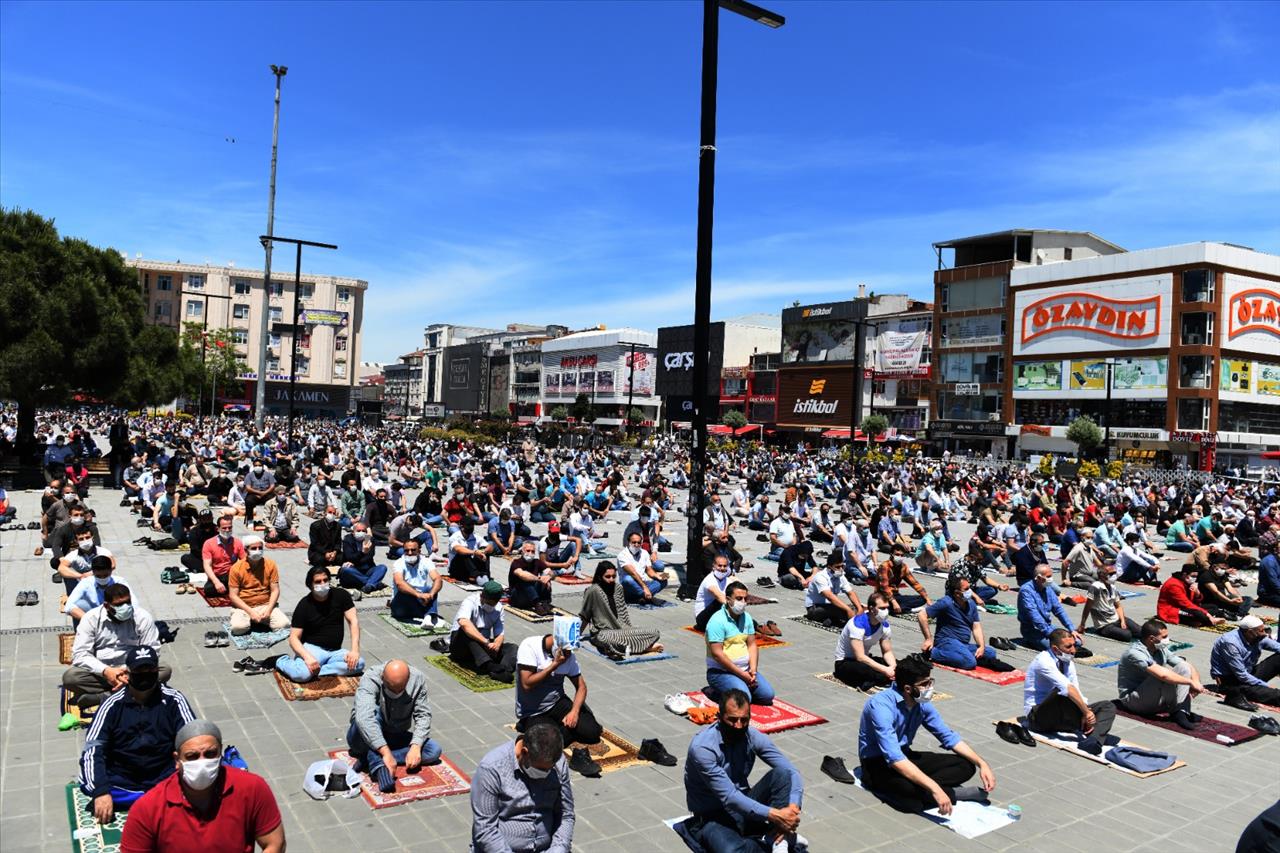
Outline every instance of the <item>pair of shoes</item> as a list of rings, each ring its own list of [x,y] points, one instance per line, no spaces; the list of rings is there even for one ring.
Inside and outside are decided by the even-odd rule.
[[[782,633],[776,622],[770,620],[764,623],[756,623],[757,633],[774,637],[781,637]]]
[[[442,653],[449,653],[449,645],[448,640],[442,637],[438,637],[430,641],[429,646],[432,650]]]
[[[656,739],[643,739],[637,754],[639,758],[664,766],[673,767],[677,765],[677,760],[674,756],[670,755],[660,741]]]
[[[205,632],[205,647],[213,648],[226,647],[230,646],[230,638],[224,631]]]
[[[1224,704],[1237,709],[1248,712],[1253,712],[1258,710],[1258,706],[1247,699],[1242,693],[1236,692],[1231,692],[1224,701]]]
[[[33,590],[24,590],[17,593],[15,599],[16,606],[36,605],[39,601],[39,596],[37,591]]]
[[[601,768],[591,757],[589,751],[583,747],[573,748],[568,764],[569,768],[588,778],[598,778],[601,774]]]
[[[65,732],[76,728],[81,725],[81,719],[75,714],[68,712],[61,717],[57,727],[59,731]]]
[[[550,616],[553,615],[553,609],[551,605],[544,601],[538,601],[533,604],[532,610],[534,614],[540,617]]]
[[[821,762],[820,768],[822,772],[834,780],[846,784],[855,784],[856,780],[852,773],[847,769],[844,759],[828,755],[824,755]]]
[[[250,675],[261,674],[272,671],[273,667],[269,666],[264,662],[260,662],[249,656],[247,656],[233,663],[233,670],[246,675]]]
[[[1006,721],[1000,721],[996,727],[997,734],[1002,740],[1015,745],[1019,744],[1031,747],[1036,747],[1036,741],[1024,726]]]
[[[690,699],[687,694],[681,693],[666,696],[664,702],[664,707],[672,713],[681,716],[686,715],[691,708],[697,707],[697,703]]]
[[[757,578],[756,583],[759,586],[771,589],[776,587],[777,585],[773,578],[766,575]]]
[[[1273,717],[1262,715],[1252,716],[1249,721],[1249,725],[1256,730],[1265,734],[1276,736],[1280,736],[1280,722]]]

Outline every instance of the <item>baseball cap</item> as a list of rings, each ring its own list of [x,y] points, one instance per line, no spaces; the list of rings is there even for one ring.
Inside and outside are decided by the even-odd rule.
[[[126,658],[126,665],[129,670],[132,670],[147,666],[158,666],[158,655],[156,651],[149,646],[139,646],[130,650]]]
[[[211,520],[213,517],[212,510],[206,507],[206,508],[200,510],[197,515],[198,519],[202,521],[207,520]]]
[[[499,581],[490,580],[485,583],[481,590],[481,596],[488,598],[500,598],[504,591],[503,585]]]
[[[561,528],[559,522],[553,521],[548,523],[548,533],[557,533],[561,532]]]

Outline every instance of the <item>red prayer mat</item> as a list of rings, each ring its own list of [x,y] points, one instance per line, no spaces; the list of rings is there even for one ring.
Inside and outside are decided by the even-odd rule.
[[[217,608],[220,607],[231,607],[231,601],[229,596],[211,596],[207,595],[203,586],[197,586],[196,591],[206,602],[211,607]]]
[[[772,733],[802,727],[823,724],[829,720],[785,701],[776,698],[771,706],[751,705],[752,725],[763,733]],[[717,703],[709,699],[700,691],[692,691],[685,694],[693,701],[703,707],[718,707]]]
[[[1166,715],[1162,714],[1155,718],[1144,717],[1133,713],[1116,703],[1116,715],[1181,734],[1187,735],[1201,740],[1218,743],[1228,747],[1243,743],[1261,736],[1261,732],[1251,728],[1224,721],[1203,717],[1194,730],[1187,730],[1176,724]],[[1218,740],[1219,735],[1225,736],[1230,742]]]
[[[757,632],[755,635],[756,643],[759,648],[780,647],[788,646],[789,643],[777,637],[761,634]],[[683,626],[682,630],[688,631],[697,635],[705,637],[705,632],[697,630],[694,626]]]
[[[554,577],[554,581],[563,585],[573,586],[580,585],[587,585],[593,582],[591,578],[584,578],[573,575],[558,575]]]
[[[273,542],[265,542],[266,549],[287,549],[308,548],[308,543],[300,540],[296,542],[279,541]]]
[[[1000,686],[1023,682],[1026,674],[1021,670],[1015,670],[1008,672],[995,672],[980,666],[972,670],[963,670],[934,663],[935,668],[957,673],[962,675]]]
[[[409,775],[403,765],[395,767],[396,789],[391,793],[382,793],[376,784],[371,781],[367,773],[361,773],[361,795],[373,810],[387,808],[410,802],[468,793],[471,789],[469,777],[461,771],[446,757],[442,757],[440,764],[422,767],[418,773]],[[340,759],[354,766],[355,760],[346,749],[329,751],[329,757]]]

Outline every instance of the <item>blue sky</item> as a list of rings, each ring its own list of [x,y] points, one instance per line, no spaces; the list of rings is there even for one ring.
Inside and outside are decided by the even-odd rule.
[[[693,2],[3,4],[0,8],[0,203],[52,215],[63,232],[150,258],[260,266],[270,156],[272,63],[285,64],[276,233],[340,244],[307,268],[370,280],[363,359],[385,361],[420,344],[426,323],[550,322],[655,327],[692,320],[701,18]],[[714,315],[722,317],[850,296],[858,285],[930,298],[934,241],[1019,226],[1091,230],[1129,249],[1219,239],[1280,253],[1280,5],[1273,3],[875,4],[771,0],[788,24],[776,31],[722,12],[721,27]]]

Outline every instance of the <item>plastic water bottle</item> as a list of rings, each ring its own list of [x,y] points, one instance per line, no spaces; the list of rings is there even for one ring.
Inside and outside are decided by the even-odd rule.
[[[1020,820],[1022,816],[1022,807],[1016,804],[1009,804],[1007,808],[1007,814],[1010,819],[1016,822]]]
[[[1215,739],[1219,742],[1227,745],[1231,745],[1235,743],[1234,739],[1222,733],[1216,735]]]

